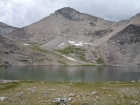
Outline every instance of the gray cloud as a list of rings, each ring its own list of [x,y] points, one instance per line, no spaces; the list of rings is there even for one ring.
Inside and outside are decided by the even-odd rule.
[[[47,16],[51,13],[52,13],[56,10],[63,7],[71,7],[83,13],[92,14],[90,15],[101,17],[109,20],[113,20],[118,21],[118,20],[127,19],[136,14],[140,12],[140,0],[0,0],[0,22],[3,22],[10,25],[17,27],[22,27],[30,24],[34,22],[38,21],[43,18]]]
[[[69,4],[76,9],[81,10],[81,12],[84,12],[92,15],[95,16],[101,17],[106,19],[118,21],[118,20],[127,19],[136,14],[140,12],[140,0],[87,0],[86,2],[83,0],[79,0],[78,2],[80,3],[75,3],[74,0],[69,3]]]

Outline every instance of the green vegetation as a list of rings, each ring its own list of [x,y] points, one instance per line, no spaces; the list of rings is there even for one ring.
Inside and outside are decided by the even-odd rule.
[[[58,51],[66,55],[70,55],[68,54],[72,53],[84,55],[85,53],[85,49],[80,48],[80,47],[73,46],[69,46],[65,48]]]
[[[40,46],[33,45],[32,49],[38,51],[45,53],[48,53],[48,51],[39,47]]]
[[[67,65],[68,64],[62,61],[58,61],[59,63],[63,65]]]
[[[81,60],[84,61],[86,61],[85,56],[86,50],[82,48],[74,46],[69,46],[63,49],[59,50],[59,52],[65,54],[65,55],[74,54]]]
[[[0,91],[9,89],[17,87],[19,84],[20,83],[14,82],[12,83],[4,84],[0,84]]]
[[[100,57],[95,61],[99,64],[105,64],[104,59]]]

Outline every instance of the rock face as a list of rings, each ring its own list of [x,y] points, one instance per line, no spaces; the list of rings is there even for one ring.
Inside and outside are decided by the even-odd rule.
[[[0,35],[5,35],[12,32],[13,31],[17,30],[17,28],[7,25],[1,22],[0,23]]]
[[[127,65],[139,65],[140,63],[140,57],[139,59],[140,53],[140,45],[139,47],[140,43],[140,26],[138,25],[131,24],[129,25],[125,28],[119,32],[114,35],[114,36],[110,38],[108,42],[114,44],[111,46],[116,46],[115,52],[117,52],[121,55],[119,55],[120,57],[119,62],[120,60],[120,64]]]
[[[110,40],[114,40],[117,45],[132,44],[136,43],[140,43],[140,26],[131,24],[129,25],[121,31],[117,33],[117,34],[110,38]]]
[[[123,20],[118,22],[110,21],[97,17],[82,13],[74,9],[67,7],[55,11],[56,12],[47,17],[29,26],[18,29],[4,36],[9,39],[22,42],[23,43],[29,43],[32,45],[36,45],[39,47],[50,51],[53,57],[55,56],[55,58],[50,57],[55,61],[60,58],[56,57],[55,55],[56,53],[62,56],[62,58],[68,59],[71,60],[72,64],[94,64],[121,65],[140,65],[140,15],[138,14],[127,20]],[[60,60],[56,62],[58,63],[56,64],[71,64],[65,60]],[[51,64],[55,64],[57,63],[53,63]],[[75,58],[74,60],[71,59]],[[26,61],[26,58],[25,60],[22,61]]]

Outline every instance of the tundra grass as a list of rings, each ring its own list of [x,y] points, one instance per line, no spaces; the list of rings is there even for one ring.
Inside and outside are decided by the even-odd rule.
[[[0,101],[0,105],[22,105],[20,104],[29,105],[56,105],[56,103],[53,103],[53,100],[59,98],[65,98],[70,99],[67,104],[74,105],[87,105],[85,104],[92,105],[132,105],[136,104],[140,104],[139,98],[140,100],[140,83],[136,82],[135,83],[127,82],[93,82],[88,83],[82,82],[35,82],[21,81],[23,82],[14,83],[10,83],[0,84],[0,97],[6,97],[6,99],[2,101]],[[93,96],[92,92],[95,91],[99,94]],[[71,98],[70,94],[75,94]]]

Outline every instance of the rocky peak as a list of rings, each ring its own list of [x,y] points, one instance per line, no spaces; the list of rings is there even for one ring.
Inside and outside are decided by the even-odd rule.
[[[74,9],[69,7],[65,7],[61,9],[60,9],[54,12],[57,14],[60,14],[67,18],[71,20],[78,21],[82,21],[83,19],[83,18],[82,14],[78,11],[77,11]]]

